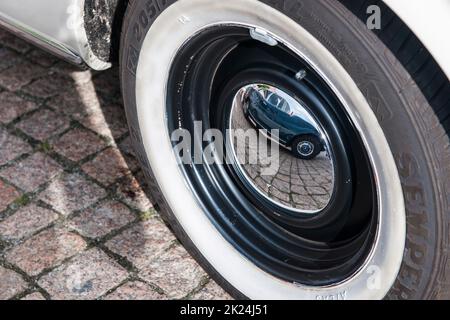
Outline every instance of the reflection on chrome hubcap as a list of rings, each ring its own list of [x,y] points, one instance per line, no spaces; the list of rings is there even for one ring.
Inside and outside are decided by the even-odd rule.
[[[265,84],[250,84],[240,89],[235,96],[229,122],[230,131],[241,129],[246,131],[251,130],[262,130],[267,133],[278,129],[278,137],[268,137],[280,145],[279,167],[276,173],[272,175],[265,175],[262,165],[243,161],[241,156],[237,150],[236,139],[231,139],[234,155],[238,169],[246,181],[254,190],[278,206],[297,212],[310,214],[321,212],[329,203],[334,190],[334,166],[331,155],[332,150],[326,134],[317,120],[305,104],[297,98],[276,87]],[[260,141],[250,140],[245,142],[246,154],[251,158],[260,158],[259,149]]]
[[[306,157],[312,155],[314,152],[314,145],[310,142],[302,142],[296,146],[299,153],[301,155]]]

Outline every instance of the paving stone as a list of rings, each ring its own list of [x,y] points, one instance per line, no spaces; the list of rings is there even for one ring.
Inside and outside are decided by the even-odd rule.
[[[122,106],[116,105],[108,105],[104,106],[101,106],[101,109],[85,117],[81,122],[85,126],[90,129],[106,137],[113,139],[119,138],[128,132],[128,128],[126,119],[124,111]]]
[[[128,136],[119,144],[119,149],[126,154],[130,155],[131,156],[136,157],[136,154],[134,148],[132,144],[131,138],[132,137]]]
[[[58,58],[44,51],[37,48],[36,48],[27,54],[27,58],[35,63],[47,68],[50,67],[60,60],[58,60]]]
[[[52,299],[59,300],[79,300],[84,299],[86,300],[98,298],[121,283],[127,276],[127,272],[119,265],[98,248],[94,248],[79,255],[64,265],[59,267],[39,280],[39,285],[49,293]]]
[[[143,183],[145,180],[141,171],[137,175],[138,179],[132,175],[128,175],[117,183],[117,193],[122,200],[123,201],[130,206],[142,212],[146,212],[151,209],[153,205],[147,196],[144,189],[147,186]]]
[[[62,167],[48,156],[40,152],[38,152],[23,160],[11,167],[6,168],[0,171],[0,176],[8,180],[18,187],[28,192],[31,192],[37,189],[38,187],[47,182],[57,175],[62,171]]]
[[[0,212],[4,210],[16,199],[20,196],[20,193],[13,187],[4,183],[1,179],[0,182]]]
[[[16,64],[0,73],[0,85],[6,88],[11,91],[15,91],[18,90],[32,81],[37,78],[45,74],[45,69],[35,64],[26,61],[20,60]]]
[[[269,192],[269,187],[268,183],[263,180],[259,177],[257,177],[254,181],[257,187],[261,190],[267,193]]]
[[[272,181],[272,186],[273,186],[282,192],[289,193],[290,191],[290,184],[279,179],[278,176]]]
[[[73,233],[68,232],[60,228],[54,228],[45,230],[12,249],[6,254],[6,258],[10,263],[14,264],[31,276],[35,276],[39,274],[43,271],[54,267],[58,265],[66,259],[69,258],[82,251],[86,248],[86,243],[81,237]]]
[[[16,127],[35,139],[43,141],[53,136],[61,133],[68,129],[70,125],[70,121],[67,117],[57,114],[54,112],[47,109],[42,109],[32,115],[28,118],[23,120],[16,125]]]
[[[95,158],[82,166],[83,171],[104,185],[109,185],[120,178],[131,173],[131,170],[135,170],[138,165],[135,159],[123,154],[117,148],[109,148],[102,152]]]
[[[288,183],[289,185],[290,179],[290,175],[285,175],[280,173],[280,174],[277,175],[277,178],[284,182]]]
[[[18,62],[20,59],[19,55],[15,52],[9,49],[4,47],[0,47],[0,71],[4,70]]]
[[[13,49],[18,52],[23,54],[31,50],[32,46],[27,42],[15,36],[11,33],[7,32],[0,34],[0,41],[3,46],[6,46]]]
[[[74,89],[65,91],[59,95],[51,98],[46,104],[59,112],[60,112],[80,121],[87,116],[96,112],[101,112],[102,101],[100,101],[94,88],[91,83],[87,83],[78,86]]]
[[[183,298],[199,286],[206,275],[199,265],[198,265],[182,247],[176,246],[165,253],[148,265],[140,274],[141,277],[148,282],[156,285],[162,289],[169,298],[178,299]]]
[[[48,98],[70,89],[74,87],[73,81],[69,77],[56,73],[50,73],[47,77],[41,78],[22,88],[22,91],[30,95],[41,98]]]
[[[290,201],[290,197],[288,193],[284,192],[281,191],[273,187],[272,187],[268,190],[270,190],[270,195],[271,197],[275,197],[281,200],[289,202]]]
[[[291,191],[298,194],[303,195],[308,195],[308,193],[305,188],[297,185],[292,185]]]
[[[6,124],[11,122],[23,114],[33,110],[37,108],[37,105],[35,103],[21,98],[15,94],[7,91],[0,93],[1,108],[0,117],[0,122]]]
[[[42,300],[46,300],[44,296],[40,293],[39,292],[35,292],[27,295],[20,300],[38,301]]]
[[[259,173],[258,169],[256,169],[252,166],[246,166],[246,173],[253,179],[255,179],[259,174]]]
[[[71,74],[71,73],[76,71],[80,71],[80,67],[60,59],[55,65],[51,67],[51,69],[57,72],[64,74]]]
[[[314,200],[313,198],[309,196],[299,195],[294,194],[292,197],[294,202],[297,206],[297,207],[302,209],[305,210],[316,210],[318,209],[318,205]]]
[[[73,161],[77,162],[96,152],[100,151],[102,149],[106,146],[105,142],[95,134],[85,129],[80,128],[76,128],[68,132],[61,137],[52,144],[56,152]]]
[[[162,295],[157,292],[149,285],[139,281],[133,281],[131,282],[127,282],[112,293],[106,296],[105,300],[161,300],[166,298]]]
[[[88,209],[76,217],[71,220],[70,225],[73,228],[83,235],[92,238],[96,238],[104,236],[112,231],[124,226],[136,219],[136,216],[124,205],[115,201],[108,201],[95,208]]]
[[[105,72],[101,72],[97,75],[93,77],[93,82],[99,93],[108,97],[109,100],[117,101],[120,102],[122,97],[121,96],[121,92],[119,84],[120,82],[119,70],[117,67],[113,67]]]
[[[330,201],[330,196],[328,195],[313,195],[312,197],[321,208],[326,206]]]
[[[318,184],[314,179],[310,180],[306,180],[305,185],[308,187],[313,188],[313,187],[315,188],[320,186],[319,182]]]
[[[22,292],[27,286],[27,284],[19,274],[11,270],[3,268],[4,267],[0,266],[0,300],[5,300],[9,299]]]
[[[207,285],[198,292],[192,296],[193,301],[194,300],[233,300],[231,296],[222,289],[217,283],[212,280],[210,280]]]
[[[0,127],[0,166],[6,164],[10,161],[15,159],[24,154],[32,151],[32,149],[28,143],[17,137],[10,134],[4,129]]]
[[[40,207],[35,204],[31,204],[22,208],[12,215],[0,222],[0,235],[4,238],[10,240],[15,240],[23,238],[35,233],[46,227],[58,218],[58,215],[54,212],[45,208]]]
[[[144,222],[142,222],[130,228],[125,230],[120,234],[108,241],[106,245],[110,250],[126,258],[138,268],[142,268],[149,264],[154,258],[160,254],[171,245],[175,238],[168,228],[158,219],[154,217]]]
[[[84,209],[90,206],[102,198],[106,196],[105,190],[94,184],[86,180],[85,178],[78,174],[65,174],[58,179],[51,182],[47,189],[42,192],[40,199],[50,205],[59,212],[64,215],[68,215],[76,211]]]
[[[327,195],[327,191],[320,187],[306,187],[307,190],[310,195]]]
[[[95,71],[90,69],[84,70],[75,68],[75,69],[69,72],[68,73],[68,74],[74,83],[74,88],[76,88],[79,92],[79,88],[84,85],[87,84],[91,85],[96,89],[93,84],[92,82],[92,78],[93,74]],[[67,74],[63,73],[61,74],[65,75]]]
[[[272,182],[274,178],[272,175],[262,175],[259,177],[267,183],[267,184],[271,185]]]
[[[292,187],[302,187],[304,186],[304,182],[301,180],[300,176],[296,175],[291,177],[291,183]]]
[[[137,164],[130,140],[121,95],[117,68],[102,72],[85,71],[61,61],[0,29],[0,98],[1,106],[0,123],[18,128],[33,139],[50,145],[60,155],[77,163],[102,151],[105,146],[103,138],[99,149],[96,135],[83,135],[85,128],[69,129],[73,119],[95,132],[106,137],[109,143],[122,151],[118,160],[111,160],[102,167],[100,158],[92,163],[90,175],[102,184],[113,184],[114,197],[139,211],[146,222],[135,222],[136,216],[127,207],[109,199],[105,190],[80,173],[62,173],[62,165],[41,153],[33,153],[27,140],[7,132],[0,141],[0,237],[11,244],[1,258],[7,261],[17,259],[17,264],[32,276],[36,273],[40,274],[39,284],[55,299],[160,299],[189,296],[198,299],[222,298],[223,292],[211,281],[199,291],[200,284],[207,280],[205,276],[197,276],[197,266],[189,257],[179,258],[176,250],[170,249],[175,243],[175,237],[153,212],[145,179],[141,171],[137,172]],[[129,260],[150,283],[129,280],[127,272],[92,242],[93,248],[86,252],[86,243],[77,233],[97,240],[127,225],[132,224],[105,244],[115,253]],[[0,300],[4,295],[10,298],[28,293],[29,285],[20,275],[10,269],[5,277],[0,269]],[[296,175],[300,172],[298,166],[302,166],[305,175],[329,192],[328,184],[316,174],[325,172],[321,162],[299,162],[293,165]],[[18,188],[35,192],[46,186],[36,197],[54,208],[56,212],[40,207],[38,202],[32,202],[10,214],[3,211],[13,203],[22,204],[21,190],[16,190],[16,182]],[[36,291],[25,296],[23,300],[39,300],[48,296]],[[57,212],[73,216],[59,224]],[[162,287],[169,295],[160,295],[153,285]],[[287,160],[281,154],[282,163]],[[0,243],[0,251],[6,247]]]

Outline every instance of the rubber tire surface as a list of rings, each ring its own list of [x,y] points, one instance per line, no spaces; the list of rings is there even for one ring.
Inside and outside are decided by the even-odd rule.
[[[346,69],[355,81],[373,109],[384,131],[395,157],[404,192],[407,215],[407,239],[403,262],[399,275],[387,298],[398,299],[450,299],[449,225],[450,207],[450,155],[449,138],[444,124],[449,112],[435,112],[415,81],[396,57],[378,37],[348,9],[337,0],[264,0],[264,2],[282,12],[299,23],[327,47]],[[124,20],[122,31],[120,55],[122,91],[131,134],[136,153],[148,180],[151,191],[150,197],[157,205],[163,217],[186,248],[210,275],[216,281],[235,298],[245,298],[213,269],[196,248],[179,225],[161,193],[148,163],[142,142],[136,110],[135,91],[136,79],[135,75],[141,47],[146,34],[152,23],[164,9],[174,2],[173,0],[130,1]],[[411,37],[408,33],[403,33],[405,38]]]

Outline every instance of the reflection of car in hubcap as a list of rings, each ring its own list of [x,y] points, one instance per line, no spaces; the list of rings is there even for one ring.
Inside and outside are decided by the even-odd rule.
[[[273,86],[265,84],[253,84],[242,88],[240,93],[244,110],[244,115],[255,127],[266,130],[269,132],[274,129],[278,130],[277,142],[282,146],[291,150],[294,155],[302,159],[309,160],[313,159],[322,151],[324,151],[325,142],[322,137],[324,136],[316,121],[308,109],[303,102],[291,96],[282,90]],[[310,141],[299,141],[298,137],[305,137],[306,135]]]

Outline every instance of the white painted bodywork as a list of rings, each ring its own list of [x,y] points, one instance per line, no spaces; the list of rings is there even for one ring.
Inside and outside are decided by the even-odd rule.
[[[94,69],[99,70],[108,68],[110,64],[100,60],[94,55],[89,46],[85,30],[83,17],[84,13],[84,4],[85,0],[0,0],[0,20],[13,25],[15,29],[32,34],[36,38],[41,39],[45,39],[45,42],[50,43],[69,55],[72,53],[80,57],[89,66]]]

